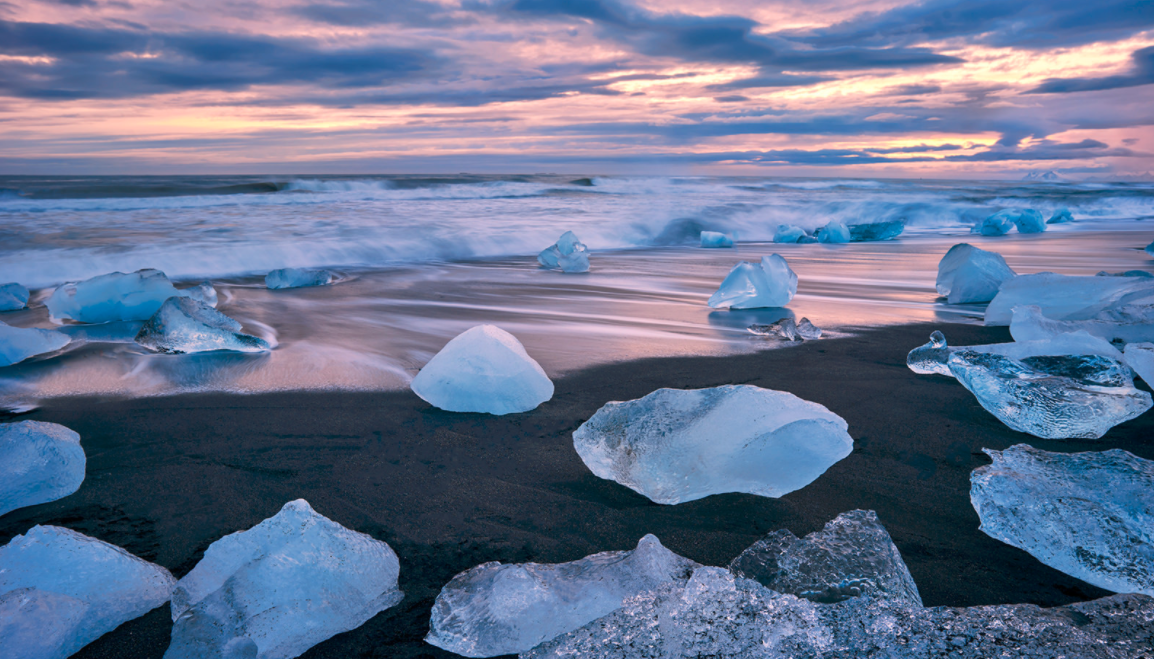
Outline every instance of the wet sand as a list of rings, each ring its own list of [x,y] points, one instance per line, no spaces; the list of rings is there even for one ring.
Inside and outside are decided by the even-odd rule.
[[[501,417],[438,411],[408,391],[377,393],[202,394],[129,400],[55,399],[33,413],[0,420],[34,419],[61,423],[79,432],[88,458],[87,477],[79,492],[60,501],[18,510],[0,518],[0,544],[38,523],[64,526],[117,545],[171,570],[179,578],[191,570],[211,542],[274,515],[286,501],[304,497],[322,515],[389,543],[399,556],[404,600],[357,629],[328,640],[302,656],[317,658],[453,656],[423,642],[433,598],[452,575],[484,561],[570,561],[598,551],[629,549],[646,533],[654,533],[670,549],[704,564],[723,565],[768,531],[786,527],[799,536],[815,530],[842,511],[873,508],[892,535],[928,605],[970,605],[1025,602],[1049,606],[1104,596],[1106,592],[1046,567],[1027,554],[982,535],[968,497],[970,471],[989,462],[980,448],[1002,449],[1022,441],[1053,452],[1121,448],[1154,460],[1154,415],[1148,414],[1115,428],[1101,440],[1044,441],[1010,430],[981,408],[970,393],[949,377],[915,375],[904,366],[905,354],[942,328],[953,345],[1009,341],[1007,329],[935,324],[890,327],[784,349],[725,357],[660,358],[594,367],[556,380],[556,397],[531,413]],[[806,488],[776,500],[730,493],[674,506],[657,505],[622,486],[592,476],[572,449],[571,432],[607,401],[638,398],[659,387],[696,388],[739,383],[784,390],[824,405],[847,420],[855,451]],[[162,657],[172,626],[166,605],[109,633],[74,656],[82,658]]]

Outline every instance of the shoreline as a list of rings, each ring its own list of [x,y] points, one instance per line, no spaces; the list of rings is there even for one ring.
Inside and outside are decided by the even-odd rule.
[[[1044,566],[1026,553],[983,535],[969,500],[969,473],[989,461],[980,448],[1003,449],[1018,443],[1067,452],[1120,448],[1154,460],[1154,416],[1147,414],[1114,428],[1101,440],[1043,440],[1012,431],[980,407],[974,397],[952,378],[914,375],[905,365],[905,355],[941,328],[952,345],[1010,341],[1008,329],[965,324],[928,323],[855,330],[849,337],[823,339],[791,347],[720,357],[661,357],[593,366],[555,378],[555,397],[532,412],[501,417],[438,411],[407,390],[375,392],[198,393],[134,399],[54,398],[28,414],[0,417],[1,422],[30,419],[59,422],[80,433],[89,465],[80,491],[56,502],[20,509],[0,518],[0,544],[38,523],[65,526],[122,547],[183,577],[211,542],[271,517],[288,501],[304,497],[322,516],[389,543],[400,558],[403,601],[357,629],[334,637],[302,655],[311,658],[455,656],[422,642],[434,596],[455,574],[483,562],[562,562],[600,551],[632,549],[643,535],[653,532],[668,549],[701,563],[722,566],[768,532],[785,527],[800,536],[819,529],[839,513],[859,508],[875,510],[901,552],[927,606],[1026,603],[1053,606],[1104,596],[1109,593]],[[616,483],[592,476],[572,449],[571,433],[606,401],[636,399],[660,387],[695,388],[741,383],[783,390],[823,405],[847,420],[855,451],[808,486],[777,499],[727,493],[673,506],[660,506]],[[167,605],[96,640],[75,657],[161,657],[172,625]]]

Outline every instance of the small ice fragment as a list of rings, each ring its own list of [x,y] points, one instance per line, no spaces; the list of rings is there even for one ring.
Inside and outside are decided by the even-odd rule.
[[[85,477],[86,458],[78,434],[59,424],[36,421],[23,421],[15,423],[0,424],[0,516],[19,508],[57,500],[76,492]]]
[[[218,296],[217,292],[210,282],[206,280],[195,286],[185,289],[181,292],[190,298],[204,303],[211,307],[215,308],[218,303]]]
[[[777,227],[773,239],[773,243],[796,243],[803,238],[808,236],[804,229],[793,225],[782,224]]]
[[[1154,463],[1119,449],[1071,454],[1046,452],[1021,443],[1003,451],[983,449],[994,463],[972,471],[970,499],[981,520],[980,530],[993,538],[1027,551],[1044,564],[1089,583],[1115,592],[1154,595],[1154,529],[1151,525],[1151,513],[1154,509]]]
[[[1052,320],[1043,315],[1040,307],[1033,305],[1021,305],[1013,308],[1010,329],[1011,334],[1016,341],[1044,340],[1063,334],[1081,331],[1108,341],[1125,343],[1140,342],[1154,342],[1154,324],[1148,319],[1128,322],[1096,319],[1086,320]]]
[[[1007,234],[1010,229],[1014,227],[1014,211],[1003,210],[991,215],[987,217],[972,230],[973,233],[978,233],[985,236],[999,236]]]
[[[985,324],[989,326],[1009,326],[1014,306],[1037,305],[1045,317],[1056,320],[1088,320],[1128,306],[1154,305],[1154,279],[1142,277],[1116,277],[1072,276],[1046,272],[1037,274],[1021,275],[1005,281],[985,311]]]
[[[1153,256],[1154,256],[1154,242],[1153,240],[1150,244],[1145,247],[1145,251],[1149,254]]]
[[[265,278],[266,287],[273,290],[308,287],[324,286],[332,283],[334,277],[332,272],[325,270],[311,269],[285,268],[269,272]]]
[[[784,258],[776,253],[763,257],[758,266],[742,260],[730,272],[715,293],[708,299],[708,305],[713,308],[748,309],[752,308],[781,307],[789,303],[796,293],[798,279]]]
[[[809,534],[800,539],[787,530],[779,530],[771,533],[747,549],[730,563],[729,569],[739,576],[754,580],[775,591],[794,595],[821,603],[835,603],[855,596],[878,597],[916,607],[923,605],[915,583],[897,548],[874,511],[855,510],[842,514],[826,524],[823,530]]]
[[[342,526],[315,512],[304,499],[289,502],[274,516],[245,531],[230,534],[211,544],[198,564],[177,585],[172,594],[173,630],[165,659],[198,659],[209,657],[275,659],[296,657],[315,645],[335,635],[359,627],[376,614],[398,603],[404,596],[397,588],[399,561],[388,544]]]
[[[617,482],[659,503],[675,504],[725,492],[741,492],[776,498],[807,485],[852,451],[853,443],[844,420],[824,407],[789,394],[748,385],[731,385],[695,390],[659,389],[638,400],[607,403],[573,433],[574,447],[585,464],[599,477]]]
[[[1068,208],[1063,207],[1056,210],[1049,220],[1047,220],[1047,224],[1059,224],[1073,222],[1074,218],[1071,212]]]
[[[700,235],[701,247],[710,248],[728,248],[734,246],[734,240],[729,236],[722,233],[710,231],[702,231]]]
[[[219,350],[242,352],[262,352],[271,350],[269,343],[257,337],[241,333],[242,324],[225,315],[203,302],[187,297],[172,297],[142,326],[135,338],[135,342],[154,351],[170,354],[186,354]]]
[[[63,659],[125,622],[136,618],[167,602],[176,581],[167,570],[132,555],[120,548],[67,529],[53,526],[35,526],[0,549],[0,656],[24,659]]]
[[[807,318],[803,317],[797,324],[797,332],[804,340],[812,340],[819,339],[822,335],[822,330],[816,326]]]
[[[958,304],[988,302],[994,298],[1003,282],[1014,277],[1015,273],[1008,266],[1000,254],[983,250],[965,243],[952,246],[939,263],[936,284],[938,295],[947,296],[949,304]]]
[[[13,282],[0,285],[0,311],[11,311],[23,309],[27,306],[28,299],[30,294],[28,289],[18,283]]]
[[[850,225],[848,226],[851,242],[881,241],[894,239],[904,231],[904,222],[900,220],[891,220],[878,222]]]
[[[771,336],[793,341],[811,340],[820,338],[822,331],[806,318],[802,318],[799,322],[795,323],[792,318],[787,318],[771,324],[751,324],[747,329],[750,333],[761,336]]]
[[[439,593],[434,604],[426,642],[465,657],[490,657],[527,651],[543,642],[576,629],[621,607],[625,600],[668,583],[684,584],[699,565],[668,550],[652,535],[645,535],[634,550],[598,553],[569,563],[553,564],[526,563],[518,564],[484,563],[457,575]]]
[[[824,243],[847,243],[851,241],[851,233],[849,228],[843,223],[832,219],[827,225],[818,229],[817,236],[819,242]]]
[[[62,349],[72,341],[70,337],[59,331],[33,328],[16,328],[0,322],[0,367],[12,365],[38,355],[50,353]]]
[[[589,257],[586,246],[582,243],[572,231],[566,231],[555,244],[542,251],[537,257],[540,265],[547,269],[555,270],[559,269],[567,273],[579,273],[588,272],[590,268]]]
[[[500,415],[530,411],[552,398],[554,386],[539,364],[528,355],[520,342],[512,335],[493,325],[480,325],[467,330],[450,341],[426,364],[412,381],[410,387],[418,396],[438,408],[455,412],[481,412]]]
[[[1128,343],[1123,349],[1123,361],[1149,386],[1154,387],[1154,342],[1142,342],[1140,343]]]
[[[170,296],[187,296],[189,292],[177,290],[162,271],[151,269],[143,269],[129,274],[117,272],[102,275],[77,283],[68,283],[57,288],[45,303],[52,318],[58,321],[68,319],[83,323],[101,323],[119,321],[140,321],[150,318]]]

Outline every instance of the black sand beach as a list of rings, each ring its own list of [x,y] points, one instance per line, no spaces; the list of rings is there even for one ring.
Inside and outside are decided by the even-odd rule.
[[[454,574],[482,562],[569,561],[598,551],[631,549],[645,533],[654,533],[670,549],[704,564],[723,565],[766,532],[785,527],[799,535],[814,531],[841,512],[857,508],[875,509],[902,553],[927,605],[970,605],[1025,602],[1051,606],[1103,596],[1106,592],[1046,567],[1027,554],[982,535],[968,497],[970,470],[990,462],[979,450],[1025,442],[1046,450],[1075,451],[1121,448],[1154,460],[1154,416],[1148,414],[1115,428],[1100,441],[1046,441],[1015,432],[984,411],[962,385],[942,376],[917,376],[905,367],[905,355],[941,328],[953,345],[1009,341],[1006,329],[937,324],[869,329],[854,338],[820,340],[796,347],[734,357],[657,359],[598,367],[558,379],[555,398],[531,413],[503,417],[439,412],[411,393],[294,393],[248,396],[207,394],[132,400],[60,399],[20,418],[59,422],[79,432],[88,458],[87,477],[79,492],[60,501],[14,511],[0,519],[0,544],[36,524],[57,524],[97,537],[170,569],[179,578],[191,570],[211,542],[274,515],[286,501],[304,497],[320,514],[389,543],[399,556],[404,600],[358,629],[328,640],[303,656],[317,658],[452,656],[422,642],[434,596]],[[806,488],[776,500],[732,493],[674,506],[660,506],[619,485],[593,477],[572,449],[571,432],[607,401],[638,398],[660,387],[695,388],[740,383],[779,389],[822,404],[847,420],[855,451]],[[75,657],[160,658],[167,647],[171,624],[167,605],[104,636]]]

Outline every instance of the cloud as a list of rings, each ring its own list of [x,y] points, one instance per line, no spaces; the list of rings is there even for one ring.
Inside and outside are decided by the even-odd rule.
[[[333,2],[320,2],[293,7],[291,11],[297,15],[316,22],[342,26],[361,26],[387,24],[400,24],[419,27],[446,27],[471,23],[472,17],[455,12],[443,5],[425,0],[405,0],[397,2],[377,2],[370,0],[338,0]]]
[[[1094,78],[1051,78],[1029,92],[1044,94],[1095,91],[1139,86],[1154,83],[1154,47],[1148,47],[1135,51],[1132,55],[1133,65],[1132,72],[1126,74]]]

